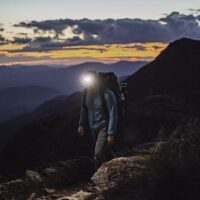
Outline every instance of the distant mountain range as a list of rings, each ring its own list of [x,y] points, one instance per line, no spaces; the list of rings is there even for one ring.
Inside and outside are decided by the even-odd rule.
[[[62,93],[60,93],[54,89],[49,88],[45,87],[35,86],[24,86],[20,87],[12,87],[4,89],[0,91],[0,122],[16,117],[24,113],[29,112],[36,108],[37,107],[42,103],[61,94]]]
[[[133,73],[142,67],[147,62],[134,62],[123,61],[116,63],[112,64],[94,63],[85,63],[77,65],[71,66],[42,66],[38,65],[34,66],[27,66],[19,65],[11,66],[7,67],[3,66],[0,67],[0,122],[8,120],[18,116],[24,113],[31,111],[42,103],[57,96],[64,94],[68,94],[72,93],[81,89],[82,87],[80,79],[82,73],[87,69],[93,69],[99,71],[113,71],[122,79]]]
[[[147,63],[146,61],[131,62],[127,61],[121,61],[116,63],[110,64],[105,64],[96,62],[92,62],[84,63],[72,66],[58,66],[54,67],[42,66],[36,65],[38,66],[23,66],[19,65],[6,67],[0,67],[0,90],[9,87],[19,87],[24,86],[35,85],[43,87],[48,87],[56,90],[64,94],[70,94],[76,91],[79,91],[82,87],[80,80],[80,77],[83,72],[88,69],[91,69],[99,71],[106,71],[104,72],[110,71],[115,72],[119,77],[124,76],[131,75]]]
[[[128,88],[128,114],[126,120],[126,124],[121,135],[120,148],[126,149],[142,143],[151,141],[159,135],[170,134],[178,125],[183,124],[189,117],[199,116],[200,84],[200,69],[199,71],[200,61],[199,53],[200,51],[200,41],[186,39],[182,39],[172,43],[152,62],[148,64],[134,74],[127,78]],[[80,103],[81,93],[79,92],[66,97],[59,98],[45,103],[34,111],[15,120],[10,121],[0,125],[0,133],[6,133],[6,127],[12,137],[7,141],[8,143],[1,153],[0,160],[2,164],[0,167],[2,174],[15,173],[19,173],[28,168],[36,168],[48,162],[75,157],[82,155],[90,155],[92,147],[89,134],[82,138],[77,135],[78,122],[80,110]],[[15,168],[12,167],[15,162]],[[11,129],[12,126],[16,127]]]

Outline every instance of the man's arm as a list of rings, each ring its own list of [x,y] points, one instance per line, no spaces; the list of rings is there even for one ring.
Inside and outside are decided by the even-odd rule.
[[[111,90],[107,89],[105,93],[105,98],[107,105],[109,118],[108,127],[108,135],[114,135],[116,131],[117,125],[118,116],[118,112],[117,101],[114,94]]]
[[[86,96],[87,92],[88,91],[84,90],[82,95],[81,106],[80,117],[79,121],[79,125],[78,132],[80,136],[83,136],[85,131],[85,125],[87,125],[88,119],[88,115],[86,103]]]
[[[79,122],[79,126],[83,126],[87,124],[88,118],[87,113],[86,98],[87,91],[85,90],[84,90],[82,95],[81,106],[80,117]]]

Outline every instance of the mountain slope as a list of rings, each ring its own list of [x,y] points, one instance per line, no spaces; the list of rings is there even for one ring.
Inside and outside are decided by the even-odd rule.
[[[46,101],[38,107],[33,111],[28,113],[26,113],[15,118],[2,123],[0,123],[0,152],[2,151],[7,144],[15,135],[18,131],[26,125],[27,126],[31,123],[33,123],[40,120],[42,118],[44,118],[52,114],[64,103],[61,102],[64,102],[66,100],[67,96],[59,96],[50,100]]]
[[[78,137],[77,130],[77,124],[79,116],[80,104],[80,93],[76,93],[63,100],[55,100],[53,105],[51,101],[48,103],[52,104],[51,108],[49,109],[45,102],[41,107],[23,118],[18,122],[17,127],[18,127],[17,134],[11,130],[11,135],[16,135],[8,144],[3,152],[1,159],[5,160],[3,161],[6,165],[1,165],[3,172],[13,171],[18,172],[22,172],[29,166],[30,168],[39,166],[44,163],[44,159],[50,161],[57,160],[61,158],[73,158],[77,156],[83,155],[90,154],[91,144],[89,135],[83,138]],[[13,168],[13,161],[16,163],[15,168]],[[11,125],[16,122],[11,121]]]
[[[56,96],[61,95],[61,93],[60,93],[54,89],[49,88],[45,87],[35,86],[25,86],[23,87],[15,87],[7,88],[5,89],[0,91],[0,122],[2,122],[15,117],[19,116],[24,113],[32,111],[34,109],[42,103],[47,100],[55,97]]]
[[[7,67],[10,69],[0,69],[0,89],[4,89],[6,87],[15,87],[31,85],[36,85],[44,87],[49,87],[60,91],[64,94],[70,94],[79,90],[83,87],[80,83],[80,77],[83,72],[88,69],[93,69],[99,71],[113,71],[119,76],[129,75],[135,72],[140,68],[148,62],[137,61],[139,62],[132,62],[124,61],[116,63],[110,64],[96,63],[90,62],[72,66],[60,67],[31,66],[25,66]]]
[[[171,95],[184,100],[189,103],[193,104],[199,108],[200,96],[200,55],[199,57],[200,49],[200,41],[183,38],[170,44],[154,61],[148,64],[133,75],[127,79],[128,85],[128,90],[130,101],[143,98],[146,96],[160,94]]]
[[[154,61],[143,68],[127,79],[128,85],[128,114],[126,119],[126,123],[122,130],[120,137],[120,150],[127,151],[137,145],[154,140],[160,134],[163,138],[167,137],[179,126],[187,121],[194,113],[191,108],[198,108],[197,104],[192,105],[188,99],[189,95],[199,96],[200,90],[195,90],[196,85],[192,83],[199,81],[192,68],[197,69],[199,65],[199,59],[196,55],[199,50],[199,41],[184,39],[170,44],[168,48]],[[2,173],[11,173],[22,172],[28,168],[35,168],[46,163],[62,159],[66,159],[79,156],[82,154],[88,154],[92,148],[89,135],[83,138],[77,137],[77,130],[80,107],[80,93],[75,93],[55,106],[51,105],[54,110],[47,110],[43,116],[41,108],[37,110],[42,117],[35,121],[24,126],[18,130],[16,137],[11,141],[2,154],[0,160],[3,164],[0,166]],[[188,89],[185,85],[188,81],[191,90],[188,94]],[[13,163],[16,163],[15,168],[13,168]],[[189,46],[194,47],[188,50]],[[185,86],[182,89],[182,83]]]

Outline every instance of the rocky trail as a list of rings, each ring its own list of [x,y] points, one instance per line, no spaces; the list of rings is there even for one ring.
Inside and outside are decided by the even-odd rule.
[[[131,199],[138,200],[157,200],[161,199],[165,200],[169,199],[184,200],[195,199],[199,196],[200,176],[199,170],[200,168],[200,151],[199,147],[200,141],[200,124],[199,120],[191,120],[186,124],[177,128],[166,140],[158,139],[152,143],[144,144],[132,150],[132,156],[129,150],[129,155],[116,158],[104,163],[95,173],[94,170],[93,162],[90,158],[84,157],[77,159],[69,160],[64,162],[62,161],[38,172],[37,171],[27,170],[24,176],[18,179],[6,182],[0,184],[0,199],[3,200],[65,200],[127,200]]]

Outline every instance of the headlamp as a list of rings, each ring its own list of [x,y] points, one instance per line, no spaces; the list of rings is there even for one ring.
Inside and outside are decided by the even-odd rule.
[[[92,74],[87,74],[83,75],[82,79],[82,83],[86,86],[90,86],[94,84],[95,82],[95,76]]]

